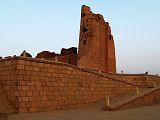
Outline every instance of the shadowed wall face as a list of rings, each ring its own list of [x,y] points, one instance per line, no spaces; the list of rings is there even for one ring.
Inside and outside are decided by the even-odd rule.
[[[103,16],[99,14],[94,14],[90,9],[90,7],[82,5],[81,17],[80,34],[79,42],[78,61],[78,66],[86,68],[96,69],[108,72],[112,72],[114,73],[116,72],[116,68],[115,51],[113,37],[111,34],[111,32],[109,24],[105,22]]]

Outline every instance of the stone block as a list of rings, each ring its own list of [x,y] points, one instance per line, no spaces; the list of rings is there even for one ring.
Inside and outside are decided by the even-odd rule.
[[[32,70],[35,71],[40,71],[39,68],[40,67],[33,67]]]
[[[45,68],[51,68],[51,64],[45,64]]]
[[[27,96],[27,91],[19,91],[19,95],[22,96]]]
[[[32,66],[25,66],[25,70],[30,71],[32,70]]]
[[[31,107],[29,108],[29,112],[33,113],[31,112],[37,112],[37,111],[36,107]]]
[[[31,106],[31,102],[25,102],[25,107],[30,108]]]
[[[42,101],[47,101],[48,100],[47,96],[42,96]]]
[[[29,112],[28,109],[29,108],[19,108],[19,113],[24,113]]]
[[[20,98],[23,99],[21,100],[26,102],[29,101],[28,97],[25,96],[25,97]]]
[[[43,63],[38,63],[38,67],[44,67],[46,65]]]
[[[14,96],[19,96],[19,91],[14,91]]]
[[[20,60],[17,62],[21,65],[25,65],[25,60]]]
[[[21,90],[27,91],[28,89],[29,91],[29,86],[21,86]]]
[[[46,96],[46,91],[40,91],[40,95],[42,96]]]
[[[20,102],[19,108],[20,107],[21,108],[25,108],[26,106],[25,107],[25,102]]]
[[[29,61],[25,61],[25,65],[30,66],[31,64],[31,62]]]
[[[35,86],[41,86],[41,82],[39,81],[35,81]]]
[[[24,65],[17,65],[17,69],[22,70],[24,70]]]
[[[38,66],[38,63],[36,62],[31,62],[31,66]]]
[[[33,92],[31,91],[27,91],[27,96],[32,96],[33,94]]]

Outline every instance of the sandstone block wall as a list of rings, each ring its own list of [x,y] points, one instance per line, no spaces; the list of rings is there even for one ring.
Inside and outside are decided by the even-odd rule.
[[[103,71],[101,71],[94,69],[86,69],[87,71],[91,71],[91,72],[103,75],[105,77],[107,77],[111,79],[122,81],[133,84],[134,85],[138,85],[140,87],[155,87],[155,85],[158,86],[160,86],[160,77],[156,75],[142,74],[122,74],[116,73],[118,74],[112,73],[107,73]]]
[[[10,102],[13,107],[14,105],[15,112],[33,112],[50,111],[64,109],[68,109],[83,106],[98,101],[102,99],[106,96],[115,96],[123,94],[135,90],[135,84],[124,81],[118,80],[113,79],[108,76],[104,77],[104,75],[87,70],[79,68],[78,67],[63,63],[38,59],[18,57],[11,58],[0,60],[0,82],[3,86],[2,88],[6,95],[7,95]]]
[[[157,87],[158,86],[160,85],[160,77],[155,75],[138,74],[115,74],[103,73],[104,76],[108,76],[114,79],[118,79],[119,80],[124,81],[138,85],[139,85],[143,87],[154,87],[155,83]]]
[[[29,112],[46,111],[50,111],[60,109],[65,109],[83,106],[83,105],[90,104],[99,100],[103,99],[106,95],[109,96],[114,96],[116,95],[125,93],[133,89],[134,89],[133,86],[123,83],[111,80],[89,72],[87,72],[83,70],[76,67],[65,64],[46,61],[35,59],[31,59],[17,58],[18,84],[18,91],[23,93],[20,96],[20,93],[18,97],[19,107],[19,112]]]
[[[17,112],[31,112],[50,111],[60,109],[65,109],[78,107],[93,103],[102,99],[106,96],[114,96],[128,92],[135,88],[131,85],[105,78],[97,74],[78,68],[78,67],[67,64],[44,60],[29,58],[17,57],[1,60],[0,61],[0,68],[1,72],[0,81],[3,85],[3,88],[7,94],[9,99],[15,106],[15,111],[18,110]]]

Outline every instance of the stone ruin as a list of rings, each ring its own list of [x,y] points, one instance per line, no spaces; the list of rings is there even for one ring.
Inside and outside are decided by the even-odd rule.
[[[63,48],[60,54],[56,54],[55,52],[44,51],[37,54],[36,58],[32,58],[32,55],[25,51],[19,56],[9,56],[4,58],[4,59],[0,57],[0,113],[14,113],[37,112],[42,112],[58,110],[75,108],[80,107],[100,101],[106,99],[108,105],[110,98],[130,93],[135,91],[139,94],[139,89],[154,88],[144,94],[139,95],[137,97],[115,107],[111,106],[107,106],[105,109],[110,110],[123,109],[127,108],[153,104],[160,103],[160,77],[156,75],[157,76],[146,74],[120,74],[116,73],[116,66],[115,49],[113,37],[111,33],[111,29],[108,22],[105,22],[102,15],[98,14],[94,14],[90,9],[90,7],[84,5],[82,6],[80,32],[78,52],[77,54],[77,48],[72,47],[68,49]]]
[[[108,22],[105,22],[105,21],[102,15],[98,14],[94,14],[91,10],[90,7],[84,5],[82,6],[81,15],[80,34],[79,41],[78,62],[78,66],[85,68],[88,68],[100,70],[102,71],[116,73],[116,66],[115,49],[113,37],[111,33],[111,29]]]
[[[44,51],[37,54],[36,58],[41,59],[49,60],[67,63],[70,64],[84,68],[91,69],[99,70],[112,73],[116,73],[116,63],[115,50],[114,41],[113,37],[111,33],[111,29],[108,22],[105,22],[105,21],[102,15],[93,13],[90,8],[90,7],[83,5],[81,11],[81,17],[80,30],[79,43],[78,52],[77,54],[77,49],[76,47],[72,47],[68,49],[62,48],[61,53],[59,54],[54,53],[56,52]],[[26,57],[31,57],[30,53],[26,53]]]
[[[54,52],[47,51],[43,51],[37,54],[35,58],[39,59],[48,60],[59,62],[62,62],[77,66],[77,49],[76,47],[72,47],[68,49],[64,48],[61,49],[61,53],[59,54],[58,54]],[[31,54],[26,52],[27,51],[23,51],[20,56],[27,57],[31,57],[32,59],[32,55]]]

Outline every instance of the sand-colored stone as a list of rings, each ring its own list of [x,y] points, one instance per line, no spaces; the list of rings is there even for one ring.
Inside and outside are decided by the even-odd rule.
[[[107,96],[116,96],[130,92],[136,89],[136,86],[143,87],[150,86],[150,82],[154,82],[158,83],[160,81],[160,77],[156,76],[142,74],[136,75],[128,75],[110,74],[102,72],[101,73],[94,71],[87,70],[79,67],[63,63],[25,57],[16,57],[0,60],[0,82],[3,87],[1,88],[6,95],[9,101],[13,103],[15,112],[37,112],[59,110],[68,109],[85,106],[87,104],[91,104],[105,98]],[[23,105],[25,101],[25,106]],[[28,67],[32,69],[28,69]]]
[[[111,29],[108,22],[105,22],[105,21],[102,15],[98,14],[94,14],[91,10],[90,7],[83,5],[82,7],[81,14],[80,33],[79,43],[78,54],[78,66],[84,68],[96,69],[99,70],[109,72],[116,73],[116,66],[115,49],[113,37],[111,33]]]

